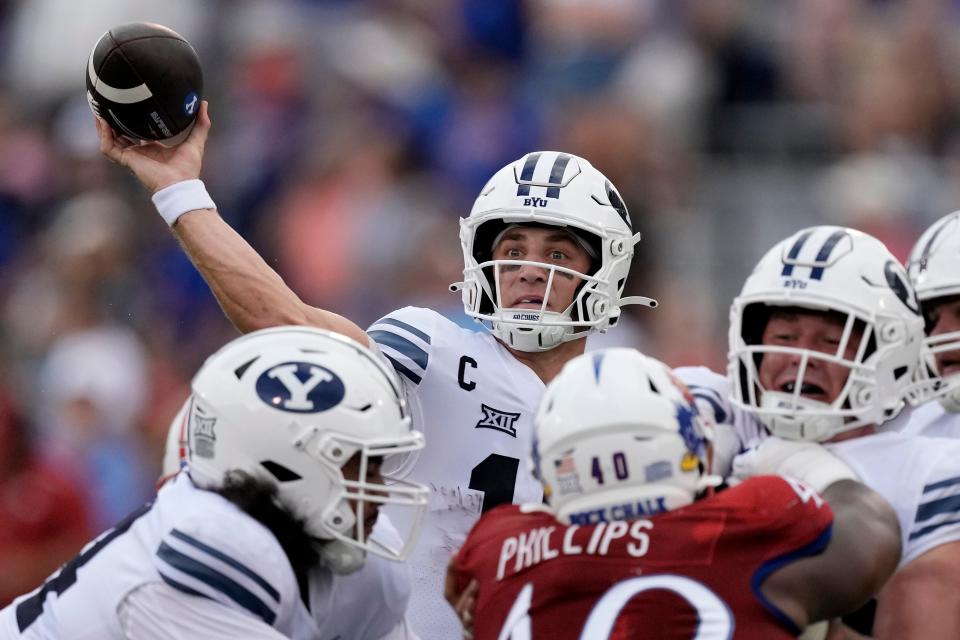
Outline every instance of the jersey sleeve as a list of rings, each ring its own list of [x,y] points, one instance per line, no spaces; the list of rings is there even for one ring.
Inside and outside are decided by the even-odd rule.
[[[153,556],[155,567],[164,583],[173,589],[184,594],[206,598],[274,627],[278,617],[288,618],[295,605],[298,587],[290,564],[276,539],[265,527],[231,506],[225,504],[217,509],[212,509],[202,518],[198,516],[180,521],[163,536]]]
[[[674,373],[690,389],[699,412],[706,420],[714,424],[714,448],[713,473],[726,477],[732,472],[732,460],[744,449],[741,437],[738,431],[737,417],[739,413],[734,408],[729,398],[729,384],[726,378],[705,367],[681,367],[674,369]]]
[[[415,388],[419,386],[428,369],[432,350],[441,317],[437,312],[424,308],[406,307],[395,311],[374,322],[367,330],[367,334],[376,345],[381,354],[396,371],[407,387]]]
[[[904,533],[904,548],[901,566],[920,556],[927,551],[943,544],[960,540],[960,461],[960,440],[931,438],[927,442],[932,443],[936,442],[945,453],[934,460],[929,461],[920,497],[911,522]]]
[[[131,640],[165,640],[169,638],[189,638],[197,640],[233,640],[240,638],[255,640],[279,640],[287,637],[261,620],[255,620],[214,600],[194,597],[180,590],[170,589],[159,583],[147,583],[127,595],[117,606],[118,620],[123,631],[123,636]]]
[[[767,530],[777,542],[777,554],[787,553],[794,559],[819,553],[829,542],[834,515],[828,503],[813,489],[799,480],[781,476],[758,476],[747,480],[733,490],[745,492],[744,504],[749,505],[752,516],[769,524]]]

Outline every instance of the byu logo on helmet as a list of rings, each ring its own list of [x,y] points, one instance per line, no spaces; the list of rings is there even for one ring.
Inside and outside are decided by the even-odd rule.
[[[287,362],[272,367],[261,374],[256,383],[256,391],[261,400],[274,408],[297,413],[316,413],[328,410],[338,405],[345,396],[345,386],[340,378],[327,369],[311,363],[295,362]]]
[[[788,254],[783,258],[783,268],[780,275],[784,277],[794,276],[794,266],[804,266],[810,268],[809,276],[811,280],[821,280],[825,269],[851,250],[852,243],[847,232],[842,229],[835,230],[823,241],[812,261],[808,259],[802,259],[800,255],[803,248],[809,238],[814,235],[815,229],[810,229],[799,236],[790,249]],[[841,241],[847,238],[847,245],[840,254],[835,254],[834,250]],[[801,288],[789,283],[796,282],[789,280],[784,285]]]
[[[560,189],[580,173],[580,168],[577,163],[573,163],[570,175],[565,175],[571,159],[570,154],[549,152],[536,152],[528,155],[517,181],[518,186],[516,196],[531,196],[531,187],[542,187],[546,198],[560,198]],[[542,206],[547,206],[544,200]],[[541,206],[537,203],[532,206]]]

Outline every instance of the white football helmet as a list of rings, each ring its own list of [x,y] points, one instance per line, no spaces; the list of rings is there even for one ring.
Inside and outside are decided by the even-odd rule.
[[[533,454],[534,470],[543,483],[546,498],[560,520],[574,524],[588,524],[602,521],[627,520],[680,507],[692,502],[701,488],[718,484],[720,479],[709,475],[712,425],[701,420],[693,396],[665,364],[629,348],[612,348],[587,353],[569,361],[558,376],[547,386],[536,420]]]
[[[560,152],[544,151],[531,153],[499,170],[487,183],[476,200],[469,217],[460,221],[460,238],[464,261],[464,281],[452,284],[451,290],[460,290],[466,314],[480,322],[488,322],[494,334],[510,347],[527,352],[550,350],[563,342],[586,337],[591,332],[603,332],[617,323],[622,307],[631,303],[656,307],[656,301],[641,296],[621,298],[636,243],[642,234],[633,232],[630,218],[622,199],[610,181],[583,158]],[[511,224],[556,226],[570,230],[592,257],[591,273],[586,274],[545,263],[520,260],[491,260],[494,243]],[[499,276],[502,266],[527,264],[548,270],[547,290],[540,309],[504,309],[500,294]],[[583,282],[571,304],[562,312],[547,311],[552,282],[558,272],[573,276]]]
[[[187,420],[186,459],[189,475],[200,487],[217,488],[228,471],[239,470],[277,484],[279,497],[305,525],[306,534],[327,542],[318,547],[323,563],[336,573],[348,573],[362,566],[365,551],[401,561],[413,545],[427,498],[427,488],[418,484],[389,480],[384,484],[366,482],[367,464],[372,457],[402,456],[425,446],[422,434],[412,429],[407,403],[395,375],[366,348],[338,334],[306,327],[279,327],[254,332],[234,340],[209,357],[192,381],[192,393]],[[401,549],[390,549],[365,536],[364,505],[371,503],[407,506],[416,512]],[[361,455],[358,480],[346,480],[340,468],[356,454]]]
[[[878,239],[856,230],[831,225],[806,228],[774,246],[759,262],[731,306],[730,317],[728,372],[733,387],[732,398],[738,405],[756,413],[773,434],[787,439],[825,441],[837,434],[863,425],[880,424],[898,413],[916,369],[923,328],[918,303],[902,266]],[[837,312],[845,317],[844,332],[834,354],[809,349],[761,344],[761,338],[771,313],[778,306]],[[845,383],[835,400],[829,404],[801,396],[805,373],[811,360],[842,365],[849,370]],[[764,389],[758,376],[762,356],[772,353],[792,354],[799,358],[797,378],[792,390]],[[862,330],[862,339],[852,360],[844,356],[854,330]]]
[[[924,232],[912,250],[908,264],[908,274],[924,312],[931,303],[945,297],[960,296],[960,210],[941,218]],[[960,373],[942,378],[937,370],[936,355],[951,351],[960,351],[960,330],[925,338],[921,352],[921,365],[918,369],[917,395],[910,400],[918,404],[936,397],[947,411],[960,412]]]

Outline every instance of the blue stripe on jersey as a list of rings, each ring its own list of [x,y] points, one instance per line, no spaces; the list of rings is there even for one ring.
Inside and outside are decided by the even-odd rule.
[[[942,498],[923,503],[918,507],[915,522],[920,522],[941,514],[947,513],[960,510],[960,495],[953,495]]]
[[[256,595],[232,579],[213,568],[169,546],[165,542],[161,542],[157,555],[170,565],[206,584],[225,595],[238,604],[263,620],[268,624],[272,625],[276,618],[276,613]]]
[[[554,186],[547,188],[545,197],[558,199],[560,194],[560,187],[565,170],[570,159],[569,155],[561,152],[557,157],[552,168],[549,183]]]
[[[923,489],[923,493],[925,493],[956,484],[960,484],[960,477],[954,477],[927,485],[925,485]]]
[[[755,596],[765,608],[787,628],[796,635],[799,635],[802,631],[792,619],[764,596],[761,590],[764,582],[770,575],[787,564],[806,557],[817,555],[825,549],[831,540],[832,532],[832,522],[810,543],[781,556],[770,560],[763,564],[754,574],[751,580],[751,588]]]
[[[817,263],[822,263],[826,262],[838,242],[846,235],[846,231],[842,230],[838,230],[829,237],[821,248],[815,259]],[[816,266],[811,271],[810,279],[820,280],[823,274],[824,266]]]
[[[431,344],[431,339],[429,335],[417,328],[405,322],[389,317],[384,317],[373,324],[373,328],[381,324],[387,324],[395,326],[404,330],[421,339],[427,344]]]
[[[425,370],[429,361],[429,355],[423,349],[413,342],[402,336],[388,331],[375,330],[368,332],[368,335],[381,346],[389,347],[410,359]]]
[[[521,173],[520,180],[528,182],[532,180],[535,169],[540,157],[541,153],[532,153],[527,158]],[[530,185],[526,184],[519,184],[517,192],[517,196],[529,196],[530,192]]]
[[[696,385],[688,385],[688,387],[695,398],[699,398],[708,402],[714,410],[715,418],[717,423],[725,423],[727,420],[727,415],[718,399],[720,395],[714,390],[709,388]]]
[[[788,254],[787,259],[791,260],[795,260],[799,254],[804,244],[813,232],[812,228],[801,235],[795,242]],[[793,268],[794,264],[785,264],[781,274],[783,276],[788,276],[792,275]]]
[[[242,563],[214,548],[181,531],[175,529],[171,531],[171,535],[199,549],[229,565],[250,578],[268,593],[278,604],[280,600],[280,594],[273,586],[258,574]]]
[[[176,589],[190,595],[211,599],[207,595],[195,590],[184,584],[169,577],[162,573],[160,575],[164,582]]]
[[[921,529],[912,531],[907,540],[913,540],[923,536],[941,527],[958,524],[960,524],[960,519],[953,520],[944,521],[921,528]]]
[[[414,384],[419,385],[422,379],[420,375],[417,374],[393,358],[386,354],[383,354],[389,361],[397,372],[403,375],[413,382]]]

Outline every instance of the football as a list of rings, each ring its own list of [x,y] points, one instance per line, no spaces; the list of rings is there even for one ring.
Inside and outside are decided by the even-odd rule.
[[[96,43],[89,57],[86,75],[87,98],[93,112],[102,118],[117,132],[133,142],[154,141],[166,146],[176,145],[187,137],[196,120],[202,98],[203,82],[201,65],[195,50],[182,36],[162,25],[147,23],[130,23],[110,29]]]

